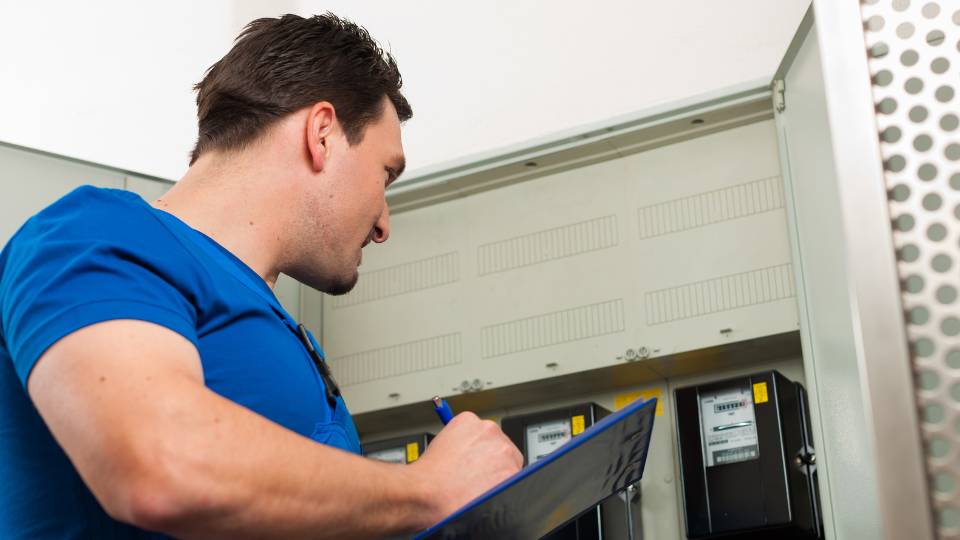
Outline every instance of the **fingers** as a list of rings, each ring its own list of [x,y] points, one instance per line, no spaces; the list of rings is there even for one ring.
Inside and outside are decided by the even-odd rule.
[[[470,411],[466,411],[460,413],[455,416],[448,425],[467,423],[472,423],[481,421],[478,416],[474,413]]]
[[[448,514],[514,474],[523,467],[523,457],[518,449],[503,432],[496,422],[480,418],[471,412],[462,412],[453,418],[434,439],[417,465],[424,474],[431,477],[431,485],[444,494],[442,511]]]
[[[501,431],[497,423],[496,423],[491,420],[480,420],[481,428],[485,433],[491,436],[495,436],[501,433]]]

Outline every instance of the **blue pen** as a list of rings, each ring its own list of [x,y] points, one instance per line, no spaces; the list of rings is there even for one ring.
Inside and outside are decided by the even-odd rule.
[[[434,396],[432,400],[435,406],[435,410],[440,418],[443,424],[446,425],[453,419],[453,412],[445,400],[438,396]]]

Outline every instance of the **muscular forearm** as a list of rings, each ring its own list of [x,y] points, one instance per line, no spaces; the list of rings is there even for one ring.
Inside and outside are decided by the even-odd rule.
[[[62,339],[43,355],[28,379],[28,391],[45,422],[103,508],[116,519],[183,538],[380,538],[415,531],[430,525],[519,470],[523,457],[494,423],[463,412],[439,433],[421,459],[411,465],[391,465],[368,460],[315,442],[283,428],[205,388],[198,352],[189,341],[167,330],[145,322],[120,320],[92,325]]]
[[[41,358],[28,380],[30,395],[48,426],[104,509],[117,519],[185,538],[369,538],[418,529],[442,517],[426,494],[424,479],[408,466],[380,464],[317,443],[285,429],[205,388],[198,354],[189,342],[167,330],[140,321],[113,321],[88,327],[59,341]]]
[[[150,456],[135,473],[140,480],[132,483],[130,517],[136,524],[186,538],[374,538],[418,530],[438,519],[422,481],[407,467],[376,462],[316,443],[280,427],[212,393],[203,394],[184,390],[175,393],[180,397],[167,417],[170,423],[156,430],[142,443],[155,450],[141,449],[138,454]]]
[[[420,480],[406,467],[373,462],[314,442],[282,428],[214,394],[189,393],[193,399],[184,399],[185,389],[176,393],[179,397],[167,427],[155,430],[138,454],[150,456],[135,476],[150,479],[135,489],[150,490],[160,486],[164,497],[149,499],[131,517],[146,526],[182,537],[211,538],[371,538],[415,530],[435,519]],[[138,494],[131,492],[131,500],[137,501]]]

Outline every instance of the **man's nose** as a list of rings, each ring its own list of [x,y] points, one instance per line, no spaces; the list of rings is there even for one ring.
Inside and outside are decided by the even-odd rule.
[[[384,204],[384,208],[375,225],[372,240],[378,243],[383,243],[388,239],[390,230],[389,219],[389,209],[388,205]]]

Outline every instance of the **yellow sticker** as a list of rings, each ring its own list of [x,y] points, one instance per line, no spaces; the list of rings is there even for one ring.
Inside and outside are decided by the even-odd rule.
[[[657,398],[655,416],[662,416],[663,412],[663,405],[662,392],[660,388],[654,388],[649,390],[631,392],[622,394],[616,395],[614,399],[614,406],[615,410],[621,409],[627,405],[638,399],[648,400],[653,398]]]
[[[417,461],[419,458],[419,444],[416,442],[411,442],[406,445],[407,463],[411,463]]]
[[[575,436],[583,432],[585,428],[585,419],[584,415],[576,415],[571,420],[571,435]]]
[[[759,404],[764,403],[768,401],[768,397],[767,388],[766,382],[761,382],[753,384],[754,400],[754,404]]]

